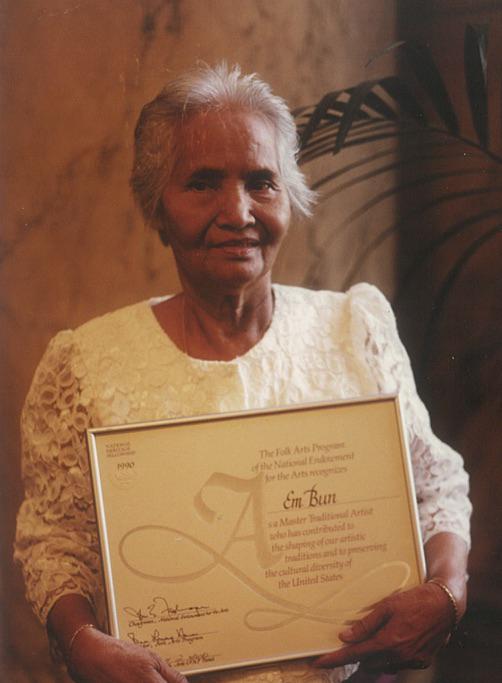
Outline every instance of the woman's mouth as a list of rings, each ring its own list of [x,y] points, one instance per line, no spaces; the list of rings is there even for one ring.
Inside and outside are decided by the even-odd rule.
[[[242,239],[233,239],[211,244],[209,248],[221,250],[224,253],[239,258],[244,258],[252,254],[254,250],[260,246],[260,241],[252,238],[244,238]]]

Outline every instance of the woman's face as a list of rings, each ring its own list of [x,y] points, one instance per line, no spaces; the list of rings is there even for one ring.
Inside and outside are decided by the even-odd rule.
[[[251,285],[269,283],[271,269],[282,241],[287,232],[290,219],[290,201],[279,174],[274,129],[260,114],[232,109],[225,110],[202,112],[192,117],[183,125],[177,147],[177,163],[162,196],[166,217],[166,229],[175,257],[183,287],[190,286],[203,293],[207,289],[237,292]]]

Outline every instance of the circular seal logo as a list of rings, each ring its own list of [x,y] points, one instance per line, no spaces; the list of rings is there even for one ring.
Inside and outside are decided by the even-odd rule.
[[[137,464],[133,461],[114,462],[113,482],[116,486],[123,489],[131,488],[137,478]]]

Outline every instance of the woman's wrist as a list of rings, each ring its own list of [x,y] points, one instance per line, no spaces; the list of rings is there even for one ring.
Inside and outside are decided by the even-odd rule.
[[[67,663],[71,657],[74,649],[85,632],[89,630],[91,626],[96,630],[98,630],[97,622],[91,606],[88,600],[84,596],[77,594],[67,594],[58,599],[52,608],[49,614],[47,624],[49,635],[56,640],[60,651]]]
[[[457,624],[462,617],[466,609],[467,595],[467,572],[466,574],[468,549],[465,541],[454,533],[442,532],[430,538],[425,546],[425,551],[427,566],[427,581],[433,579],[442,584],[443,588],[438,585],[438,591],[441,590],[452,607],[451,597],[455,601]],[[447,590],[451,594],[450,598],[447,594]]]
[[[452,627],[451,632],[455,631],[457,627],[461,617],[459,605],[454,595],[450,589],[445,581],[438,577],[432,577],[427,579],[427,583],[436,585],[444,594],[447,598],[449,602],[452,619]]]
[[[84,624],[77,629],[72,645],[65,655],[65,662],[69,675],[76,680],[85,679],[93,680],[96,671],[100,669],[106,656],[108,644],[107,645],[108,636],[93,625],[89,624]]]
[[[82,636],[84,631],[90,629],[96,629],[94,623],[88,622],[77,627],[71,636],[65,653],[64,655],[66,664],[69,670],[73,669],[72,657],[74,648],[78,639]]]

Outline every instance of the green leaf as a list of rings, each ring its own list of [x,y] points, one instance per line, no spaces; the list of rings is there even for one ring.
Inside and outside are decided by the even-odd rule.
[[[486,59],[488,30],[488,26],[475,26],[467,25],[465,30],[464,45],[464,65],[466,84],[473,124],[480,143],[484,147],[488,147],[488,115]]]
[[[418,43],[412,42],[406,42],[400,46],[404,52],[417,80],[428,95],[436,111],[448,130],[455,135],[459,135],[459,127],[458,120],[443,80],[427,47]]]

